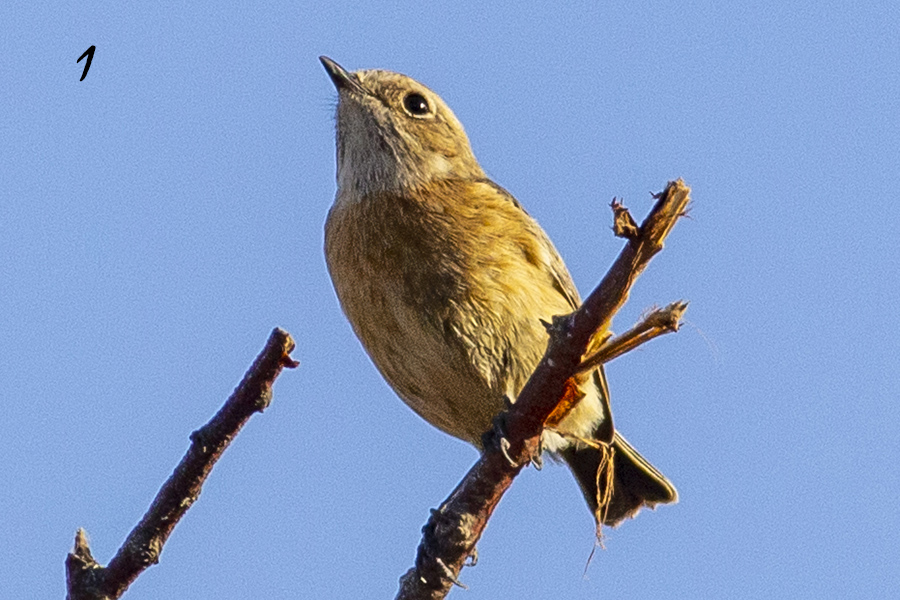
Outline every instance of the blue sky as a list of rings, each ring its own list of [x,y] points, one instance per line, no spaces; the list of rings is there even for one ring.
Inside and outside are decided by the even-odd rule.
[[[621,196],[639,219],[667,180],[682,176],[693,189],[694,207],[640,281],[614,326],[623,331],[650,305],[690,299],[685,328],[608,366],[618,427],[678,486],[682,500],[612,530],[583,578],[593,539],[593,525],[572,477],[561,467],[525,471],[501,503],[479,546],[481,561],[462,573],[467,598],[763,598],[886,597],[900,594],[900,518],[894,505],[900,493],[900,241],[896,193],[900,145],[900,9],[895,2],[759,2],[521,3],[509,9],[464,2],[402,2],[366,7],[339,1],[324,3],[259,3],[250,8],[176,3],[5,4],[0,9],[0,357],[4,419],[0,419],[1,597],[62,598],[65,560],[77,527],[87,528],[97,560],[107,563],[188,446],[188,434],[213,415],[277,325],[294,334],[301,368],[281,375],[271,409],[255,417],[226,454],[155,565],[135,583],[126,598],[393,598],[399,577],[412,563],[422,524],[477,457],[474,449],[433,429],[400,403],[369,362],[339,310],[322,258],[322,225],[334,193],[333,88],[316,57],[324,53],[350,69],[383,68],[405,72],[440,93],[463,122],[485,170],[543,223],[584,294],[596,284],[622,245],[610,233],[609,199]],[[97,50],[85,81],[76,59],[92,44]]]

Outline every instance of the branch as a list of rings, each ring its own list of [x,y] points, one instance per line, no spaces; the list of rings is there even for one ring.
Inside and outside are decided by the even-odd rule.
[[[682,301],[678,301],[670,304],[662,309],[655,309],[632,328],[621,335],[605,341],[596,352],[582,361],[577,370],[577,374],[588,373],[620,356],[653,339],[667,333],[677,332],[680,326],[681,318],[689,303]]]
[[[253,414],[264,411],[271,403],[273,383],[284,367],[295,368],[298,364],[289,356],[296,344],[287,332],[277,328],[272,332],[264,348],[231,396],[213,418],[204,426],[191,434],[191,445],[179,464],[160,490],[146,514],[132,531],[107,567],[102,567],[92,557],[85,532],[80,528],[76,534],[74,550],[66,558],[67,586],[67,600],[113,600],[119,598],[136,578],[149,566],[158,562],[163,546],[177,523],[199,496],[202,486],[218,459]]]
[[[506,455],[498,448],[488,447],[476,463],[439,509],[433,510],[429,520],[424,527],[414,566],[401,579],[397,600],[441,599],[446,596],[453,585],[459,585],[458,575],[469,559],[473,565],[476,558],[475,547],[495,507],[518,473],[537,455],[544,423],[566,396],[567,382],[578,373],[595,332],[607,329],[615,314],[626,301],[633,283],[655,254],[663,248],[663,241],[679,218],[685,214],[691,190],[681,181],[670,182],[657,199],[651,212],[639,228],[621,205],[614,201],[615,233],[629,240],[601,282],[576,312],[566,316],[554,317],[547,351],[508,413]],[[621,343],[621,336],[601,346],[598,353],[607,352],[613,343]],[[639,336],[630,342],[632,348],[643,341]]]

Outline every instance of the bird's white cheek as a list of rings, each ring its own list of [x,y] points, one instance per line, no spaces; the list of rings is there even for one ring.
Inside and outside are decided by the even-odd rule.
[[[435,153],[430,156],[428,168],[428,173],[432,175],[436,179],[449,173],[452,168],[452,164],[444,155]]]

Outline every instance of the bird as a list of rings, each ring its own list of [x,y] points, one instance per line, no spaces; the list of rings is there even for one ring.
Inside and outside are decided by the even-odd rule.
[[[437,428],[482,450],[486,432],[493,428],[496,415],[517,397],[545,351],[549,336],[543,323],[579,307],[579,294],[565,264],[544,230],[509,192],[487,176],[474,155],[463,126],[445,102],[429,88],[404,74],[379,69],[350,72],[324,55],[321,61],[338,94],[336,113],[336,194],[325,223],[325,260],[340,305],[371,361],[398,396],[416,413]],[[677,502],[677,489],[613,427],[608,386],[603,367],[577,380],[579,401],[554,430],[544,429],[541,448],[569,465],[598,524],[615,526],[644,507]],[[604,447],[613,449],[612,486],[598,474],[605,459]]]

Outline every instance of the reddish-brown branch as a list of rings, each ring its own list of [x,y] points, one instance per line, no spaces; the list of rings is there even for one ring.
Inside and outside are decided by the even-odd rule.
[[[415,564],[401,579],[397,600],[441,599],[446,596],[469,558],[475,556],[475,547],[495,507],[518,473],[537,451],[544,424],[564,396],[566,383],[577,371],[595,333],[608,327],[613,317],[627,299],[631,286],[655,254],[662,249],[664,240],[680,216],[685,215],[690,189],[679,179],[668,185],[641,226],[619,228],[629,241],[598,286],[574,314],[555,318],[550,330],[550,339],[546,353],[510,410],[507,419],[508,447],[506,451],[512,462],[497,448],[488,448],[450,496],[433,514],[423,529],[423,538],[418,548]],[[629,223],[621,207],[613,206],[617,223]]]
[[[264,410],[270,405],[273,383],[284,367],[293,368],[298,364],[289,356],[296,344],[287,332],[276,328],[271,334],[266,345],[231,396],[213,418],[205,425],[191,434],[191,446],[168,480],[163,485],[146,514],[132,531],[108,566],[104,568],[92,558],[84,531],[80,529],[76,535],[75,547],[66,560],[68,600],[103,600],[119,598],[133,581],[149,566],[158,562],[161,550],[175,526],[199,496],[202,486],[218,459],[253,414]]]

